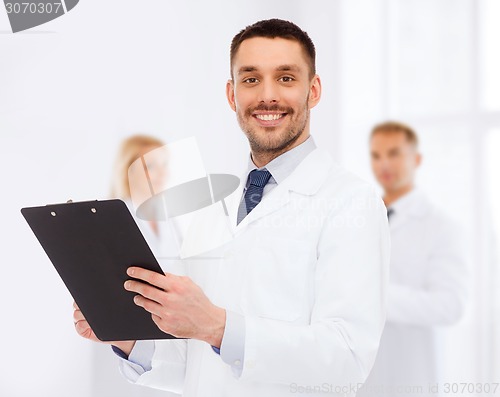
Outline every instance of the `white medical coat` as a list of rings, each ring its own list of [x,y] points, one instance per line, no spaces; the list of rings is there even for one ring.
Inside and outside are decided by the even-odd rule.
[[[277,397],[317,391],[324,396],[328,390],[337,395],[351,395],[367,377],[375,358],[386,315],[386,293],[388,278],[390,240],[385,206],[373,187],[337,165],[326,151],[316,148],[297,167],[292,174],[270,192],[237,227],[236,214],[244,182],[226,201],[229,217],[224,216],[223,205],[215,205],[207,209],[208,217],[187,239],[205,241],[208,232],[213,235],[228,226],[233,237],[226,243],[205,253],[184,260],[187,275],[202,288],[213,303],[245,316],[245,345],[243,369],[239,377],[208,344],[194,339],[156,341],[151,370],[141,375],[136,383],[179,393],[186,397]]]
[[[391,242],[391,271],[388,298],[387,319],[376,362],[365,386],[365,390],[359,392],[358,396],[415,396],[436,395],[429,391],[429,386],[440,380],[440,349],[439,342],[445,334],[443,326],[454,324],[462,317],[467,299],[468,272],[463,251],[464,244],[459,226],[445,215],[429,201],[421,191],[415,189],[390,205],[394,210],[390,220]]]

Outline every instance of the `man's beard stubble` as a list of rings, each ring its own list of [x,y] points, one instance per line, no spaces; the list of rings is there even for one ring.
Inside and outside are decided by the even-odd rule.
[[[237,111],[237,117],[240,127],[247,137],[252,151],[254,154],[263,153],[269,154],[276,153],[281,154],[299,138],[303,132],[309,118],[308,99],[307,97],[302,113],[305,117],[301,119],[293,121],[289,128],[284,133],[279,136],[274,136],[273,133],[278,127],[267,127],[265,130],[269,132],[269,136],[264,138],[265,142],[246,121],[251,119],[254,111],[266,111],[287,113],[287,115],[292,121],[295,111],[291,108],[282,108],[277,105],[270,106],[260,105],[254,108],[250,108],[246,110],[243,119]]]

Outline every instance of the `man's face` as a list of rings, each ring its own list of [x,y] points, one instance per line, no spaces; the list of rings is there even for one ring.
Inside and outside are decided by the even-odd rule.
[[[309,135],[309,110],[319,102],[321,89],[320,81],[317,75],[311,80],[309,66],[301,45],[296,41],[279,38],[269,38],[255,37],[242,42],[233,60],[233,80],[228,81],[226,93],[232,109],[236,112],[239,125],[248,138],[253,152],[278,152],[293,145],[302,134]]]
[[[371,161],[372,169],[377,180],[386,192],[396,191],[409,186],[413,183],[415,171],[419,165],[422,157],[417,153],[416,148],[407,139],[403,132],[378,132],[372,137],[370,146],[371,154]]]

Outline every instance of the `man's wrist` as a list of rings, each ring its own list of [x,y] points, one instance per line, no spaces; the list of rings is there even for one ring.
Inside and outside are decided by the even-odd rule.
[[[220,349],[225,329],[226,319],[226,313],[225,309],[216,306],[216,310],[214,312],[214,316],[213,327],[210,327],[210,332],[204,340],[215,348]]]

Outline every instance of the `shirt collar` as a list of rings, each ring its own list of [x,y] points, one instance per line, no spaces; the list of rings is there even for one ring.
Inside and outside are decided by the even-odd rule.
[[[285,152],[271,161],[263,167],[258,168],[254,163],[250,153],[248,159],[247,176],[252,170],[256,169],[261,170],[265,168],[270,172],[277,184],[281,183],[284,179],[290,175],[293,171],[308,154],[313,151],[316,147],[313,137],[310,135],[303,143]]]
[[[402,214],[407,213],[413,215],[419,216],[425,213],[426,209],[426,202],[423,193],[419,188],[415,187],[413,189],[393,202],[389,207],[390,208],[394,209],[394,214]]]

